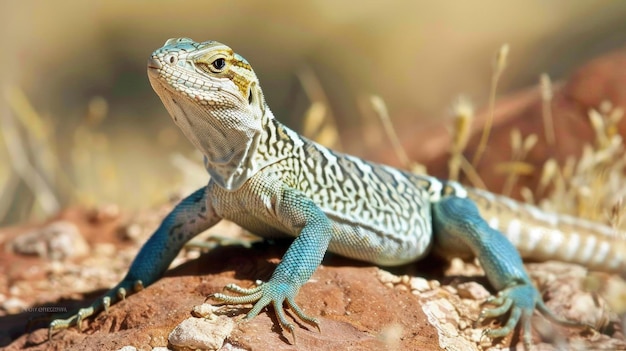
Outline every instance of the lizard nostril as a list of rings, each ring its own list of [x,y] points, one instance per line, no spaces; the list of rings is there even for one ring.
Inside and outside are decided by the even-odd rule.
[[[158,58],[155,56],[153,56],[148,59],[148,63],[147,64],[149,68],[160,69],[162,68],[162,65]]]

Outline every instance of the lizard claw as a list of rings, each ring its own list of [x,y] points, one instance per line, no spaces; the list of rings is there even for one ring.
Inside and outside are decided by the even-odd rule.
[[[536,307],[545,317],[558,324],[571,327],[588,327],[588,326],[578,323],[560,318],[547,308],[536,288],[528,283],[512,286],[503,290],[495,297],[486,301],[496,306],[482,310],[478,318],[477,323],[482,323],[485,319],[501,317],[510,312],[509,317],[505,325],[497,329],[487,329],[483,331],[482,335],[492,338],[498,338],[506,336],[513,331],[517,324],[521,324],[522,332],[522,339],[525,349],[529,350],[532,344],[532,338],[531,317]]]
[[[50,340],[54,331],[59,330],[66,329],[74,325],[80,330],[82,330],[81,324],[82,320],[94,314],[98,310],[103,309],[108,309],[107,304],[110,304],[110,300],[108,297],[104,297],[101,301],[93,304],[89,307],[79,309],[76,314],[72,315],[66,319],[56,319],[51,322],[49,326],[48,335],[48,339]],[[98,307],[102,306],[102,308]]]
[[[254,288],[243,288],[235,284],[225,285],[225,289],[241,295],[242,296],[234,296],[218,293],[209,296],[224,303],[233,304],[238,304],[255,303],[253,307],[246,316],[244,320],[250,320],[259,314],[262,309],[271,303],[273,306],[277,317],[280,324],[283,329],[287,330],[292,334],[295,345],[296,339],[293,324],[288,322],[284,311],[283,305],[284,301],[302,321],[316,327],[319,331],[320,329],[318,320],[305,314],[303,310],[297,305],[294,299],[298,289],[296,289],[288,283],[278,283],[271,281],[261,284]]]
[[[110,305],[122,300],[124,300],[127,294],[127,288],[132,288],[134,292],[143,289],[143,285],[142,281],[138,280],[133,282],[123,281],[116,287],[112,289],[103,296],[94,302],[88,307],[80,309],[74,314],[65,319],[59,318],[50,322],[48,330],[48,340],[52,339],[53,331],[65,329],[75,325],[79,330],[82,330],[82,321],[91,316],[94,315],[103,310],[107,313]]]
[[[504,326],[496,329],[487,329],[483,331],[483,335],[491,338],[500,338],[509,334],[513,331],[517,324],[521,322],[522,332],[522,340],[525,348],[529,349],[532,343],[531,317],[537,304],[542,301],[536,288],[529,284],[522,284],[513,286],[505,289],[500,292],[497,297],[488,300],[489,303],[495,305],[495,307],[482,310],[480,314],[477,322],[481,323],[488,318],[494,318],[501,317],[510,311],[509,318]]]

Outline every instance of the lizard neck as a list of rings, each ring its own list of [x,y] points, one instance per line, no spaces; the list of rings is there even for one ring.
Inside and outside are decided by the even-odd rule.
[[[212,131],[203,137],[197,139],[196,147],[204,153],[204,165],[213,182],[225,189],[234,191],[238,189],[261,169],[273,161],[259,157],[258,152],[259,146],[265,138],[265,126],[274,118],[266,107],[261,119],[257,119],[259,125],[248,128],[235,128],[229,127],[226,131],[221,131],[222,124],[207,123]]]
[[[225,189],[233,191],[238,189],[250,178],[267,166],[287,158],[295,147],[303,142],[292,131],[275,119],[270,109],[265,105],[259,127],[237,131],[239,136],[232,136],[232,128],[227,135],[220,133],[212,133],[210,138],[203,138],[199,140],[213,139],[210,145],[198,147],[203,151],[205,167],[215,183]],[[216,144],[234,146],[229,148],[215,148]],[[216,142],[215,135],[221,136],[222,140]]]

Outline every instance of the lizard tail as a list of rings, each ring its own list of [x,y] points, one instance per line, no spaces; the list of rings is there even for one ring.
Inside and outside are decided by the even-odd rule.
[[[536,260],[558,260],[585,265],[591,269],[626,274],[626,233],[602,224],[570,216],[545,212],[537,207],[517,201],[482,190],[469,188],[466,195],[475,202],[483,218],[488,222],[490,226],[500,231],[514,244],[524,258]]]

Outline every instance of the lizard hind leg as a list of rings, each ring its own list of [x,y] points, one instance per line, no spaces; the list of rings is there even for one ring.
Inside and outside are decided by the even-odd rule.
[[[520,255],[512,244],[506,237],[496,230],[490,227],[480,215],[474,203],[470,199],[453,196],[448,196],[433,204],[433,226],[435,236],[440,245],[440,250],[445,250],[447,244],[453,247],[466,245],[478,259],[488,279],[493,287],[499,291],[498,296],[489,301],[496,306],[482,311],[478,321],[492,317],[500,317],[510,313],[507,322],[499,329],[486,329],[484,335],[495,338],[506,336],[514,330],[519,323],[522,329],[522,341],[528,350],[532,342],[531,325],[531,317],[536,308],[552,321],[568,326],[581,326],[581,324],[564,320],[558,317],[548,309],[542,299],[541,295],[525,271]]]

